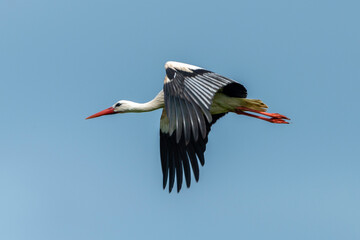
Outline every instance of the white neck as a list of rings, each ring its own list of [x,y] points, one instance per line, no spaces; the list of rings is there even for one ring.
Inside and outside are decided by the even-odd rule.
[[[160,91],[156,97],[152,100],[148,102],[144,103],[138,103],[129,101],[128,103],[129,105],[129,112],[146,112],[155,110],[164,107],[164,95],[163,91]]]

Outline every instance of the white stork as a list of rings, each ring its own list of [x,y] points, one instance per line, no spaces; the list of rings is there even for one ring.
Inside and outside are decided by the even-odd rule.
[[[261,100],[253,99],[246,99],[247,95],[247,91],[245,87],[235,81],[199,67],[187,64],[172,61],[168,61],[165,65],[166,74],[163,88],[154,99],[146,103],[136,103],[131,101],[121,100],[115,103],[113,106],[88,117],[88,119],[110,114],[133,112],[146,112],[158,109],[163,109],[160,121],[160,149],[163,178],[163,188],[165,189],[169,177],[169,192],[171,192],[173,187],[176,175],[178,193],[181,188],[184,174],[187,187],[190,187],[191,179],[191,175],[190,164],[196,181],[199,181],[199,172],[198,159],[202,167],[205,163],[204,154],[211,126],[220,118],[229,112],[257,118],[273,123],[283,124],[287,124],[289,119],[285,116],[277,113],[266,113],[267,106]],[[259,116],[252,113],[256,113],[267,117]]]

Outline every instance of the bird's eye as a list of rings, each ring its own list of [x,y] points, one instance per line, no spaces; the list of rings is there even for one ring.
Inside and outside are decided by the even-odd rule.
[[[122,103],[117,103],[116,102],[115,107],[119,107],[121,104]]]

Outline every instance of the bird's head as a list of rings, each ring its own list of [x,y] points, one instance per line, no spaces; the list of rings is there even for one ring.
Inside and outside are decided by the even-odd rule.
[[[121,113],[131,112],[132,110],[132,103],[131,101],[121,100],[117,102],[112,106],[104,110],[90,116],[85,119],[89,119],[99,117],[105,115]]]

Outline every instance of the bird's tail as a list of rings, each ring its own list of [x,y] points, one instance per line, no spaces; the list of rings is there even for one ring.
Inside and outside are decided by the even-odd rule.
[[[261,101],[262,100],[256,99],[250,99],[242,98],[241,101],[241,107],[243,107],[257,111],[262,112],[266,112],[268,107],[268,106]]]

